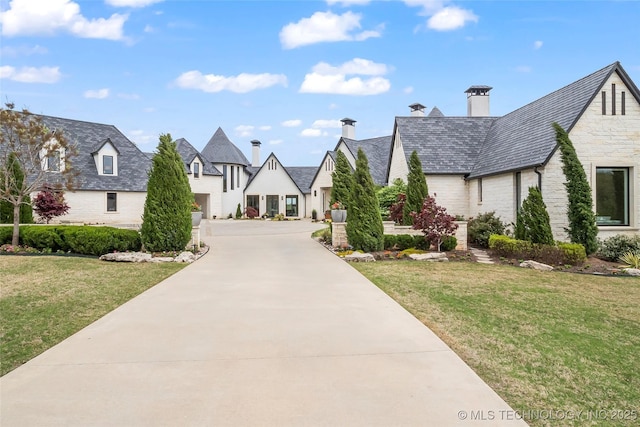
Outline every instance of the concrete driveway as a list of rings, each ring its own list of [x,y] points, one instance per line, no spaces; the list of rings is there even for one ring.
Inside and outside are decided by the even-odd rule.
[[[203,258],[124,305],[48,351],[0,379],[0,424],[4,427],[17,426],[377,426],[522,425],[501,398],[427,328],[347,264],[308,237],[319,226],[310,222],[217,221],[205,223],[202,237],[213,247]]]

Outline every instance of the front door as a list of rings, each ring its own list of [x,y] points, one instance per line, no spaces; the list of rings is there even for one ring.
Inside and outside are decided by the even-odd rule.
[[[279,213],[279,196],[277,195],[267,195],[266,198],[266,213],[269,217],[273,217]]]

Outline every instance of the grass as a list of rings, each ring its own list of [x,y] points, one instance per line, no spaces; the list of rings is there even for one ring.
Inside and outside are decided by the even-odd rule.
[[[0,269],[2,276],[0,287],[0,375],[4,375],[98,319],[125,302],[183,268],[186,264],[174,263],[110,263],[91,258],[48,256],[0,256]]]
[[[640,415],[640,279],[620,278],[536,271],[505,266],[462,263],[427,263],[400,261],[352,264],[356,268],[436,333],[500,395],[516,410],[604,411],[611,416],[616,411],[628,411],[626,420],[614,420],[614,425],[635,425]],[[592,416],[591,420],[553,420],[552,425],[602,425],[612,421]],[[551,420],[526,420],[532,425],[547,425]]]

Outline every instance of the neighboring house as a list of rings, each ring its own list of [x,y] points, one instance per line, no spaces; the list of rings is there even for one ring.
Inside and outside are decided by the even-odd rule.
[[[415,149],[421,160],[431,194],[436,193],[438,203],[446,207],[451,214],[469,216],[494,211],[507,223],[515,222],[516,213],[530,186],[539,186],[548,209],[554,236],[557,240],[567,240],[567,197],[564,185],[565,179],[552,123],[557,122],[568,132],[592,187],[594,206],[601,239],[618,233],[636,234],[640,224],[640,93],[620,64],[616,62],[502,117],[489,117],[489,93],[491,88],[487,86],[473,86],[467,90],[468,117],[444,117],[438,112],[425,117],[421,108],[412,108],[411,117],[396,117],[387,179],[390,183],[398,176],[406,181],[408,158]]]
[[[346,117],[342,122],[342,136],[338,142],[335,149],[326,153],[319,168],[317,168],[311,184],[311,209],[316,209],[320,218],[323,212],[330,209],[330,203],[332,184],[332,175],[335,169],[336,156],[338,151],[343,151],[351,166],[355,170],[358,149],[362,149],[368,160],[370,173],[376,186],[387,186],[387,175],[391,146],[391,136],[379,137],[361,140],[355,140],[355,120]]]
[[[244,191],[245,195],[246,205],[258,210],[259,215],[266,215],[270,217],[281,214],[288,218],[301,218],[310,216],[310,184],[317,167],[284,167],[272,152],[267,158],[261,168],[259,168],[251,178],[249,183]],[[256,156],[254,150],[254,161]]]
[[[116,128],[110,125],[46,116],[40,116],[44,125],[51,130],[61,130],[68,141],[76,147],[78,155],[70,159],[71,166],[78,174],[74,192],[66,191],[64,197],[70,209],[66,215],[58,217],[56,221],[71,222],[129,224],[140,224],[146,197],[147,174],[151,164],[150,159],[142,152]],[[45,166],[51,175],[51,180],[55,182],[55,175],[61,168],[63,164],[53,165],[50,158]],[[63,162],[63,155],[56,160]]]

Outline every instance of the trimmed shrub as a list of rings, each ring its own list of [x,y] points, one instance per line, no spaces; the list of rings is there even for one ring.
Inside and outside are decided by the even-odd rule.
[[[69,247],[63,235],[65,227],[51,226],[26,226],[21,227],[20,240],[24,245],[40,250],[49,249],[54,252],[59,251],[68,251]]]
[[[112,252],[138,251],[141,247],[141,240],[140,235],[137,231],[121,229],[110,227],[72,226],[64,229],[64,237],[70,251],[75,253],[98,256]]]
[[[13,228],[12,226],[1,226],[0,229],[0,245],[6,244],[10,244],[12,240]]]
[[[632,237],[622,234],[618,234],[606,239],[600,243],[600,248],[597,255],[599,257],[609,261],[616,261],[623,255],[628,252],[640,252],[640,236],[636,235]]]
[[[497,235],[492,235],[489,240],[489,247],[496,255],[507,258],[525,259],[529,259],[552,265],[577,265],[582,263],[586,258],[586,252],[584,248],[581,244],[569,243],[559,243],[556,245],[535,244],[528,241],[514,239],[507,236]]]
[[[553,235],[551,229],[549,216],[540,191],[537,187],[529,187],[528,193],[528,197],[523,201],[521,209],[517,217],[516,235],[516,239],[527,240],[533,243],[537,243],[549,245],[554,245]]]
[[[416,249],[423,250],[429,250],[431,246],[431,242],[423,235],[414,235],[414,246]]]
[[[494,212],[487,212],[479,215],[475,218],[470,219],[467,226],[469,242],[476,245],[486,248],[489,248],[489,237],[493,234],[503,235],[507,226]]]
[[[412,235],[404,234],[402,235],[398,235],[396,236],[398,249],[402,251],[403,250],[414,247],[414,236]]]
[[[238,203],[235,215],[235,218],[238,219],[242,218],[242,212],[240,203]]]
[[[391,250],[395,248],[397,244],[397,236],[395,235],[384,235],[384,247],[382,247],[386,250]]]
[[[457,245],[457,238],[454,236],[444,236],[441,243],[440,247],[441,251],[451,251],[455,249]]]
[[[575,265],[583,263],[586,259],[587,255],[584,246],[580,244],[572,243],[563,243],[558,243],[558,249],[562,250],[565,264]]]

